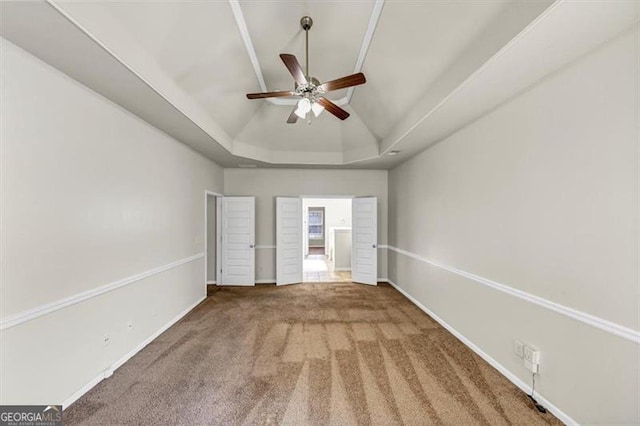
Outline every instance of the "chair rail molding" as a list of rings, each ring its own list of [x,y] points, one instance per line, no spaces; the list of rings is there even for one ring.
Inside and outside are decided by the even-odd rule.
[[[0,321],[0,331],[8,329],[48,314],[79,303],[144,279],[191,262],[205,257],[204,251],[196,254],[170,263],[105,285],[76,294],[62,299],[2,318]]]
[[[388,245],[387,248],[392,251],[416,260],[445,270],[452,273],[462,276],[475,282],[534,304],[607,332],[640,345],[640,331],[630,328],[585,312],[580,311],[563,305],[533,294],[491,280],[426,258],[403,249]]]

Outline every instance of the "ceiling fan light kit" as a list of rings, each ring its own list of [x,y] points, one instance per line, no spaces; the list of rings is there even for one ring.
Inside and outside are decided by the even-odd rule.
[[[282,91],[246,94],[248,99],[259,99],[273,97],[289,97],[296,96],[300,98],[286,122],[290,124],[296,123],[298,118],[305,119],[311,124],[312,113],[316,118],[325,110],[342,120],[349,118],[349,113],[331,101],[324,97],[324,93],[363,84],[367,81],[363,73],[358,73],[320,84],[318,79],[310,76],[309,69],[309,30],[313,24],[313,20],[308,16],[303,16],[300,21],[300,25],[305,32],[306,74],[303,70],[295,56],[291,54],[280,54],[280,57],[295,81],[294,91]]]

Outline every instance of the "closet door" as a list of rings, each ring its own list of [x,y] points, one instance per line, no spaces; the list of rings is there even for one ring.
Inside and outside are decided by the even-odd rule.
[[[377,197],[353,198],[352,211],[352,258],[351,267],[352,281],[358,283],[373,285],[377,285]]]

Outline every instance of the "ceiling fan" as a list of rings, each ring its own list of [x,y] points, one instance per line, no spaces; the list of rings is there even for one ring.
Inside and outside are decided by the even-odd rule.
[[[305,32],[306,74],[303,70],[295,56],[291,54],[280,54],[280,57],[295,80],[294,91],[281,91],[257,93],[250,93],[246,95],[248,99],[257,99],[275,97],[291,97],[296,96],[301,98],[296,104],[286,123],[296,123],[298,118],[305,119],[309,113],[309,125],[311,121],[311,111],[317,118],[324,109],[342,120],[349,118],[349,113],[323,96],[327,92],[364,84],[366,80],[363,73],[358,73],[326,82],[321,84],[318,80],[310,75],[309,70],[308,34],[313,22],[309,16],[303,16],[300,21],[301,26]]]

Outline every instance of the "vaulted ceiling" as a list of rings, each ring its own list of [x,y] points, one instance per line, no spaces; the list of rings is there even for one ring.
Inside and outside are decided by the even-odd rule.
[[[516,93],[637,20],[637,5],[605,9],[603,1],[577,7],[569,2],[500,0],[452,2],[383,1],[333,2],[295,1],[228,1],[178,2],[139,1],[123,2],[2,2],[2,35],[225,166],[237,165],[388,168],[427,147],[509,98]],[[248,100],[245,93],[293,89],[293,81],[278,55],[292,52],[304,64],[304,33],[298,21],[307,14],[315,21],[310,33],[310,74],[322,82],[360,71],[366,75],[367,84],[330,93],[328,97],[352,114],[345,122],[324,111],[316,120],[286,124],[296,99]],[[569,34],[563,18],[571,20],[572,30]],[[396,157],[387,155],[390,150],[400,150]]]

